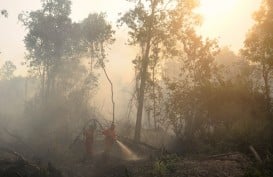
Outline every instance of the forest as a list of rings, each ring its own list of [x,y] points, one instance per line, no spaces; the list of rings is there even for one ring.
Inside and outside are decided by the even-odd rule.
[[[9,21],[12,15],[16,15],[18,24],[24,31],[22,43],[24,48],[24,56],[18,59],[4,58],[4,52],[0,47],[0,177],[228,177],[273,177],[273,4],[273,0],[260,0],[258,6],[251,16],[253,23],[245,34],[242,47],[236,52],[227,45],[222,45],[217,38],[210,38],[202,34],[199,29],[205,18],[195,10],[200,6],[199,0],[123,0],[130,5],[117,15],[117,20],[113,21],[107,12],[90,10],[88,15],[77,21],[71,18],[73,7],[78,1],[64,0],[41,0],[37,9],[23,10],[18,14],[0,4],[0,26],[5,21]],[[117,77],[112,67],[116,67],[129,82],[125,82]],[[1,32],[0,37],[22,35],[10,28],[11,34]],[[14,54],[17,49],[16,44],[11,44]],[[0,40],[8,45],[10,41]]]

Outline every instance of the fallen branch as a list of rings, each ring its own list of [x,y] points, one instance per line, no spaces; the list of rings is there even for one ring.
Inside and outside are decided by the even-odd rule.
[[[260,163],[262,163],[262,159],[261,158],[255,149],[251,144],[249,147],[249,148],[253,154],[256,160]]]
[[[231,156],[232,155],[237,155],[241,153],[237,152],[232,152],[234,153],[229,153],[221,154],[213,155],[206,158],[207,159],[213,159],[223,157]]]
[[[19,160],[26,161],[24,157],[16,152],[10,149],[4,147],[0,147],[0,151],[2,151],[13,155],[17,157],[18,159]]]
[[[13,155],[18,158],[17,159],[19,162],[23,162],[24,165],[27,165],[35,168],[39,170],[41,170],[39,169],[41,168],[36,165],[30,162],[20,154],[8,148],[4,147],[0,147],[0,151],[2,151]],[[6,161],[2,161],[2,163],[4,162]]]
[[[92,120],[94,124],[95,123],[99,125],[102,130],[103,128],[103,127],[99,121],[95,119],[90,119],[84,126],[82,129],[71,144],[69,145],[69,149],[71,149],[74,144],[78,141],[81,136],[83,132],[91,122]]]
[[[74,144],[79,140],[82,134],[82,133],[87,127],[93,119],[90,119],[84,126],[78,134],[74,140],[69,146],[69,149],[71,149]]]

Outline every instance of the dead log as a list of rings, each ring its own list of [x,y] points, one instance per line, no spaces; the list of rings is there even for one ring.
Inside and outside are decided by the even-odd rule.
[[[14,155],[16,157],[17,157],[18,160],[26,161],[24,157],[18,153],[10,149],[4,147],[0,147],[0,151],[1,151]]]
[[[208,159],[216,159],[214,158],[218,159],[217,158],[227,157],[233,155],[237,155],[241,153],[238,152],[234,152],[230,153],[221,154],[213,155],[206,158]]]
[[[13,155],[17,158],[15,159],[4,159],[0,160],[0,176],[12,177],[16,176],[21,177],[36,177],[40,176],[53,177],[61,177],[63,176],[61,171],[56,168],[49,162],[47,168],[40,167],[37,165],[29,161],[20,154],[8,148],[4,147],[0,147],[0,151]]]

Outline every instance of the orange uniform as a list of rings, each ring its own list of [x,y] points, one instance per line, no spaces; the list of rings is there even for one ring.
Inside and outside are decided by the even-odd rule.
[[[105,153],[109,153],[112,148],[113,145],[116,140],[116,135],[114,126],[113,125],[108,129],[104,130],[103,133],[105,136]]]

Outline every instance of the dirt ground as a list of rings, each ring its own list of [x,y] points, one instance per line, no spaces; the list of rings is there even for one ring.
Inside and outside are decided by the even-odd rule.
[[[75,164],[73,167],[65,168],[62,169],[64,176],[71,177],[154,177],[164,177],[162,176],[171,177],[242,177],[246,169],[250,164],[250,163],[244,155],[235,153],[237,154],[217,157],[210,157],[195,159],[183,159],[182,157],[178,157],[178,159],[173,165],[174,170],[169,171],[162,165],[159,169],[156,166],[160,160],[143,159],[136,161],[129,161],[123,160],[116,158],[111,158],[106,161],[92,161]],[[165,164],[166,166],[169,164]]]
[[[103,155],[103,150],[97,152],[92,159],[85,159],[82,153],[76,157],[64,156],[52,163],[45,162],[40,164],[30,159],[26,159],[17,154],[6,152],[4,157],[1,153],[0,155],[0,177],[166,177],[242,177],[251,162],[245,155],[238,153],[234,153],[209,156],[181,157],[171,154],[167,154],[160,152],[155,152],[147,150],[147,148],[140,148],[138,153],[139,159],[130,160],[116,147],[107,159]],[[74,152],[72,151],[68,151],[70,155]],[[137,151],[133,149],[135,153]]]

